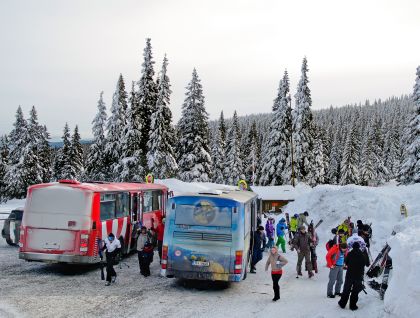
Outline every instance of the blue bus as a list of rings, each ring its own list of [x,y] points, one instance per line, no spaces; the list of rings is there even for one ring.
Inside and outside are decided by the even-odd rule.
[[[233,191],[216,191],[209,193],[199,193],[175,196],[169,199],[166,218],[162,255],[161,276],[216,281],[239,281],[246,278],[250,254],[252,234],[256,227],[257,211],[258,204],[255,192],[235,190]]]

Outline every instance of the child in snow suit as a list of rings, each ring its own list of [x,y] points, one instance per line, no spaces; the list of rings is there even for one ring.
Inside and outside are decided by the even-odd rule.
[[[271,266],[271,273],[273,284],[274,296],[273,301],[276,301],[280,299],[280,288],[278,283],[283,273],[283,266],[284,266],[288,263],[287,259],[278,253],[278,251],[277,247],[272,247],[266,262],[265,269],[267,271],[269,266]]]
[[[271,217],[269,217],[267,223],[266,221],[266,226],[265,228],[266,232],[266,236],[268,240],[267,247],[270,248],[274,246],[274,238],[275,234],[274,223],[275,222],[273,218]]]
[[[349,252],[345,258],[345,264],[347,267],[347,271],[343,290],[340,301],[338,303],[340,307],[344,309],[350,297],[350,303],[349,308],[352,310],[357,310],[358,308],[357,304],[358,298],[358,294],[364,289],[363,283],[364,271],[364,267],[370,265],[369,259],[366,254],[361,251],[358,241],[353,244],[353,249]]]
[[[286,222],[287,221],[283,218],[282,218],[277,225],[276,229],[277,235],[277,240],[276,244],[277,248],[280,246],[281,246],[282,252],[285,253],[286,253],[286,249],[285,230],[289,229],[288,228]]]
[[[298,222],[297,220],[299,216],[298,214],[295,214],[291,217],[290,222],[290,229],[289,229],[292,234],[292,238],[293,237],[295,236],[298,229]]]
[[[145,277],[150,276],[150,264],[152,260],[153,256],[153,246],[147,233],[147,228],[143,226],[141,229],[141,231],[138,235],[137,240],[137,248],[138,258],[140,270],[140,274],[144,276]]]
[[[300,226],[299,231],[293,239],[292,244],[292,250],[296,248],[298,255],[297,265],[296,267],[297,275],[302,276],[302,264],[304,258],[305,260],[306,268],[308,272],[309,278],[313,277],[314,275],[312,271],[312,266],[310,258],[310,247],[311,239],[310,235],[306,231],[305,226]]]
[[[334,298],[336,295],[341,296],[341,287],[343,283],[343,274],[344,260],[347,253],[347,243],[340,243],[342,244],[337,244],[332,247],[328,252],[326,256],[327,266],[330,270],[329,277],[329,281],[327,287],[327,297]],[[333,288],[335,284],[335,293],[333,293]]]
[[[106,257],[106,286],[109,286],[111,283],[116,281],[116,277],[117,275],[114,268],[113,267],[117,262],[116,260],[121,248],[121,244],[119,240],[114,237],[116,236],[112,233],[110,233],[106,239],[104,241],[104,245],[103,250],[107,251],[105,252]]]

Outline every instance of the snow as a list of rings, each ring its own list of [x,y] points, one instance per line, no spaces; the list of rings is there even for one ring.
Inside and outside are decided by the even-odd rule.
[[[346,317],[361,317],[384,318],[399,317],[410,318],[419,317],[420,276],[416,273],[420,267],[420,184],[405,186],[397,186],[391,183],[377,188],[354,186],[335,186],[325,185],[312,188],[300,184],[296,189],[297,197],[285,209],[291,213],[309,211],[309,220],[325,219],[318,229],[320,244],[317,250],[320,273],[312,279],[295,277],[296,253],[288,251],[284,256],[290,261],[280,282],[282,299],[274,304],[271,300],[273,294],[270,274],[264,271],[265,255],[263,260],[257,264],[257,275],[248,274],[247,279],[239,283],[225,284],[197,283],[159,277],[159,266],[156,255],[151,267],[152,276],[146,279],[139,275],[136,255],[127,257],[121,269],[117,266],[117,284],[105,288],[97,267],[79,267],[25,262],[17,258],[17,249],[8,245],[0,238],[0,317],[116,317],[137,317],[141,315],[149,317],[277,317],[281,314],[287,317],[335,318]],[[386,241],[391,245],[394,265],[385,299],[381,301],[377,292],[367,287],[368,296],[361,292],[358,312],[340,309],[337,304],[338,299],[326,299],[328,270],[325,266],[325,242],[330,236],[330,229],[345,219],[349,214],[355,222],[359,218],[368,223],[372,222],[373,232],[372,253],[374,257]],[[198,192],[235,188],[209,183],[185,183],[175,179],[155,180],[167,186],[177,194],[184,192]],[[0,206],[1,213],[23,205],[24,200],[14,200]],[[402,219],[399,209],[401,202],[407,206],[409,218]],[[393,229],[398,233],[394,236],[390,236]],[[272,186],[269,192],[277,190]]]

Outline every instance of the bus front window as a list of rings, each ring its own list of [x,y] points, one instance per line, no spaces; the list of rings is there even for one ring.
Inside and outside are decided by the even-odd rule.
[[[219,227],[226,227],[230,228],[232,225],[232,207],[221,207],[215,206],[211,203],[207,201],[202,201],[195,205],[183,205],[181,204],[176,206],[175,217],[175,224],[178,225],[200,226]]]

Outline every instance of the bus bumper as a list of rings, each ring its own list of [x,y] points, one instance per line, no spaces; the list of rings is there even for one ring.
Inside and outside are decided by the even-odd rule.
[[[19,252],[19,259],[23,259],[27,261],[43,262],[48,263],[62,263],[85,264],[90,264],[97,263],[101,260],[97,257],[76,255],[60,254],[35,253],[33,252]]]
[[[239,274],[217,273],[205,272],[178,271],[166,270],[166,272],[161,271],[161,275],[168,277],[173,277],[187,279],[197,280],[220,281],[225,281],[238,282],[242,280],[242,276],[243,275]]]

